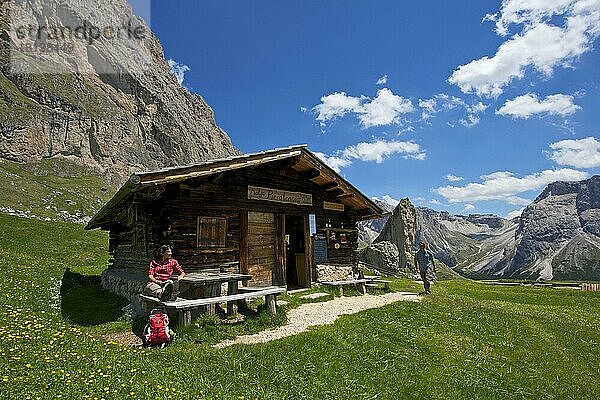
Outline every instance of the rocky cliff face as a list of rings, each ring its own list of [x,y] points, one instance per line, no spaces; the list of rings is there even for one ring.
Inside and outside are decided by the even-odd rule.
[[[398,261],[400,269],[408,268],[412,269],[413,259],[413,251],[417,222],[417,217],[415,208],[407,197],[400,201],[389,218],[380,234],[374,242],[377,243],[385,241],[390,242],[398,247]]]
[[[126,0],[99,1],[85,0],[60,1],[54,0],[37,1],[27,0],[18,2],[2,2],[0,8],[0,157],[14,161],[27,162],[52,157],[67,157],[92,167],[119,182],[133,171],[156,169],[165,166],[186,164],[240,153],[231,143],[227,134],[216,125],[212,110],[201,97],[190,93],[179,84],[164,57],[162,48],[158,40],[143,21],[134,16]],[[33,45],[51,37],[39,38],[39,27],[51,33],[62,32],[62,39],[51,43],[71,46],[68,51],[30,51],[23,44]],[[106,30],[121,27],[127,22],[140,36],[127,40],[110,39]],[[64,32],[86,26],[89,34],[82,40],[75,35],[64,40]],[[29,31],[19,30],[19,26],[38,28],[32,37]],[[96,26],[104,33],[93,41]]]
[[[590,179],[578,182],[556,182],[549,185],[536,200],[523,211],[515,237],[516,245],[513,254],[508,254],[500,264],[501,269],[496,271],[506,277],[515,277],[535,279],[600,279],[600,176],[595,176]]]

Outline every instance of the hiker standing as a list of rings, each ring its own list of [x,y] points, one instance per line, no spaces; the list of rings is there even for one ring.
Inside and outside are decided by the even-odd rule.
[[[156,297],[163,301],[173,300],[172,296],[175,291],[175,298],[179,289],[178,281],[184,277],[185,273],[180,265],[176,260],[172,258],[172,248],[168,245],[163,245],[160,249],[160,260],[151,260],[148,273],[148,281],[145,290],[146,294]],[[172,275],[175,271],[178,275]]]
[[[434,280],[434,274],[435,270],[434,257],[433,253],[427,249],[427,244],[424,242],[419,242],[419,250],[416,252],[415,257],[416,264],[423,282],[424,288],[426,294],[431,294],[430,286],[432,281]]]

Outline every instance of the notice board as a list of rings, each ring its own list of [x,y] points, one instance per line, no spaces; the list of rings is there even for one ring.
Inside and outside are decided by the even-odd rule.
[[[318,234],[314,236],[314,260],[316,263],[321,262],[326,262],[328,257],[327,250],[327,244],[326,235]]]

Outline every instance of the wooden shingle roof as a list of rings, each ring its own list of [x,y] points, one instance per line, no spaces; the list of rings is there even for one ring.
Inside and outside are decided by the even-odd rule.
[[[147,187],[152,186],[178,182],[201,177],[205,177],[225,172],[254,167],[294,157],[298,160],[291,167],[300,173],[310,173],[310,180],[319,186],[337,191],[339,201],[347,206],[359,211],[360,219],[371,219],[381,217],[384,211],[377,205],[326,164],[318,157],[307,149],[305,144],[288,147],[212,160],[191,165],[165,168],[154,171],[135,173],[88,223],[85,229],[95,229],[111,221],[111,213],[135,192]]]

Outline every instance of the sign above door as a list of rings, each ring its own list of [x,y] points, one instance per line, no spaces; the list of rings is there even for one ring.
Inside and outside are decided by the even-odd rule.
[[[295,192],[261,187],[252,186],[248,185],[248,199],[255,200],[259,200],[301,205],[312,206],[312,194],[308,194],[299,192]]]

